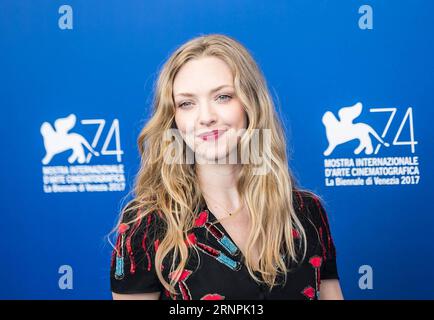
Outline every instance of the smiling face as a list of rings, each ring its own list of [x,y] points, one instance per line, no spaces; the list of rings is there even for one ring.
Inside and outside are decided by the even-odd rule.
[[[174,80],[173,89],[173,97],[175,105],[175,122],[180,133],[186,143],[195,153],[197,159],[203,159],[207,161],[213,161],[226,158],[229,154],[235,151],[239,137],[240,129],[246,128],[247,116],[240,101],[235,92],[233,76],[229,66],[221,59],[214,57],[204,57],[191,60],[181,67]],[[199,136],[204,133],[214,131],[214,134],[204,137]]]

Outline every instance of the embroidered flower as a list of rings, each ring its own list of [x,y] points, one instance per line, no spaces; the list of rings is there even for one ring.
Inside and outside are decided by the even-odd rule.
[[[322,258],[318,256],[314,256],[310,258],[309,263],[315,268],[319,268],[321,266],[322,262]]]
[[[313,300],[313,299],[315,295],[315,289],[313,287],[309,286],[304,289],[303,288],[302,294],[311,300]]]
[[[207,294],[200,299],[201,300],[224,300],[225,298],[225,297],[219,294]]]

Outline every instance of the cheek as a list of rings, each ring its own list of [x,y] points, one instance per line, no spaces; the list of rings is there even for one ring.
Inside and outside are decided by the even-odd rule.
[[[187,129],[188,124],[187,120],[188,120],[186,116],[184,114],[180,113],[175,113],[175,120],[176,126],[180,132],[185,133]]]
[[[245,128],[247,120],[247,116],[241,104],[238,104],[233,106],[230,110],[226,116],[226,118],[232,127],[240,129],[241,128]]]
[[[179,133],[184,140],[188,145],[192,145],[194,142],[195,131],[194,122],[192,114],[179,112],[175,114],[175,122]]]

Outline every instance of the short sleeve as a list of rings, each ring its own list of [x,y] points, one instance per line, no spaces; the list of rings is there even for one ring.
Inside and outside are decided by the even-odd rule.
[[[336,249],[330,229],[330,225],[329,223],[328,216],[320,199],[314,196],[313,200],[317,214],[317,222],[318,230],[320,238],[324,261],[321,267],[320,272],[320,276],[322,280],[329,279],[339,279],[338,269],[336,261]]]
[[[126,294],[155,292],[162,291],[163,287],[157,276],[154,263],[155,253],[159,243],[158,220],[158,213],[150,213],[138,220],[134,221],[139,215],[140,210],[133,210],[124,214],[123,218],[118,230],[115,248],[112,253],[110,276],[111,291],[117,293]]]
[[[320,269],[320,277],[322,280],[329,279],[339,279],[339,274],[338,274],[336,250],[331,232],[330,227],[328,216],[320,199],[313,194],[308,196],[305,201],[308,201],[309,210],[312,217],[312,221],[314,224],[319,236],[319,244],[321,248],[322,262]]]

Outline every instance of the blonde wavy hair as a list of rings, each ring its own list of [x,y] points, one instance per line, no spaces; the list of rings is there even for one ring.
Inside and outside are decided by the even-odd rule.
[[[245,264],[252,278],[258,283],[266,283],[270,290],[277,284],[278,275],[284,275],[284,283],[288,269],[284,259],[285,256],[297,263],[304,259],[306,252],[306,234],[293,206],[293,192],[296,182],[288,166],[285,136],[282,124],[277,114],[264,77],[251,55],[243,45],[229,36],[218,34],[200,35],[182,45],[169,57],[160,70],[155,89],[152,115],[141,131],[137,140],[141,158],[140,168],[134,182],[133,199],[123,208],[118,226],[125,214],[139,209],[140,215],[128,223],[133,223],[151,213],[159,211],[165,222],[167,228],[155,254],[155,268],[159,280],[170,293],[176,294],[175,286],[188,260],[189,250],[185,242],[188,234],[193,228],[198,211],[206,203],[199,186],[194,164],[178,163],[165,163],[164,156],[171,142],[163,139],[165,132],[176,127],[174,119],[175,107],[173,96],[173,83],[178,71],[190,60],[210,56],[220,58],[230,67],[233,75],[235,91],[241,102],[248,118],[247,128],[239,143],[240,150],[247,150],[252,136],[253,129],[269,129],[271,136],[269,154],[260,151],[259,155],[267,169],[267,174],[254,174],[254,166],[250,164],[243,164],[237,181],[237,189],[245,204],[251,220],[251,227],[247,242],[245,257]],[[178,276],[166,282],[161,271],[163,260],[173,254],[170,271]],[[250,253],[255,244],[258,244],[260,255],[258,270],[253,269],[254,264]],[[296,246],[292,236],[294,228],[301,235],[302,258],[297,253]],[[185,160],[186,144],[178,139],[176,148],[182,148],[182,155]]]

